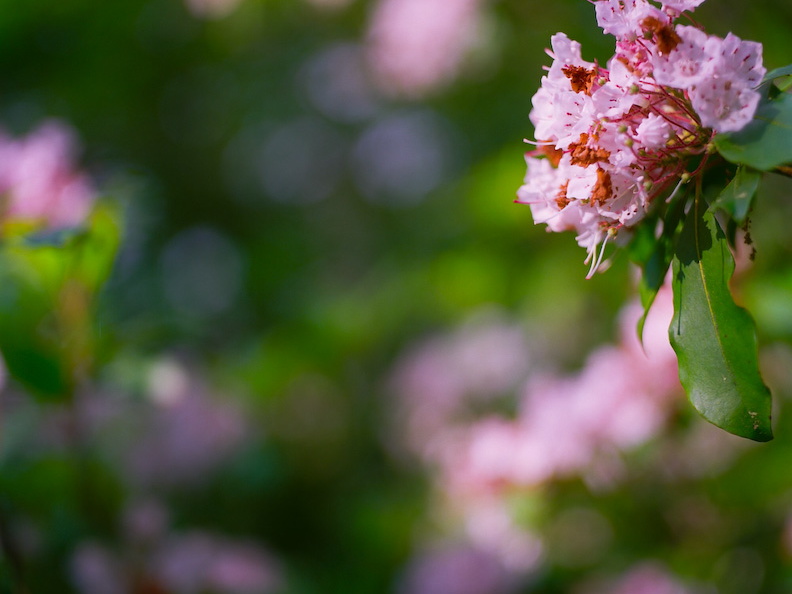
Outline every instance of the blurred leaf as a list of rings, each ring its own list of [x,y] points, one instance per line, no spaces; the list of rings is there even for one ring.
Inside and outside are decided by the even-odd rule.
[[[122,229],[120,222],[121,218],[116,205],[110,202],[101,202],[96,205],[88,220],[86,232],[76,238],[76,246],[74,274],[85,286],[92,293],[96,293],[106,281],[110,275],[121,240]]]
[[[711,208],[720,208],[730,215],[734,220],[740,224],[744,222],[750,209],[761,179],[762,173],[745,166],[739,166],[734,177],[712,204]]]
[[[762,101],[752,121],[740,131],[715,135],[714,143],[723,157],[734,163],[747,165],[759,170],[769,171],[779,166],[792,162],[792,95],[782,94],[775,99]]]
[[[467,207],[476,226],[490,228],[500,233],[508,228],[512,234],[515,229],[526,228],[527,212],[515,208],[513,201],[515,179],[519,179],[525,175],[525,161],[514,156],[511,145],[508,150],[482,163],[473,170],[465,187]]]
[[[120,241],[120,228],[116,211],[106,204],[98,204],[83,229],[41,233],[10,238],[0,251],[0,347],[11,375],[37,394],[51,398],[65,398],[71,393],[78,376],[86,371],[92,360],[93,326],[91,316],[94,297],[109,275]]]
[[[693,405],[707,420],[731,433],[758,441],[772,440],[771,416],[771,396],[759,373],[754,322],[746,311],[734,303],[728,284],[734,270],[734,262],[724,234],[710,211],[704,211],[700,200],[696,200],[689,214],[676,249],[673,265],[674,315],[669,332],[671,343],[678,356],[680,379]]]
[[[89,526],[107,529],[113,526],[119,508],[123,499],[123,493],[117,478],[107,466],[90,457],[59,454],[53,455],[43,455],[39,454],[24,463],[6,464],[0,477],[0,489],[3,494],[2,503],[7,504],[14,516],[26,516],[47,530],[46,539],[51,547],[59,541],[64,545],[81,536]],[[57,505],[52,504],[57,497]]]
[[[49,272],[58,272],[49,269],[48,262],[43,262],[36,269],[16,254],[4,250],[0,255],[0,346],[10,375],[38,394],[52,397],[65,396],[71,392],[72,384],[70,375],[63,364],[64,354],[57,341],[57,324],[53,309],[55,297],[49,284]]]

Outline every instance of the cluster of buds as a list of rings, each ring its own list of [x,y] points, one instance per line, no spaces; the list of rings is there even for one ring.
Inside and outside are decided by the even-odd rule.
[[[660,8],[645,0],[593,0],[599,27],[616,38],[616,51],[605,67],[581,59],[581,45],[560,32],[551,38],[552,50],[547,53],[554,60],[534,97],[530,118],[535,127],[536,149],[526,154],[528,169],[523,187],[519,188],[517,202],[529,204],[536,223],[546,223],[550,231],[575,230],[578,243],[588,251],[589,277],[600,267],[608,240],[624,243],[656,197],[668,196],[702,169],[714,133],[738,131],[752,119],[761,96],[756,89],[764,75],[761,43],[742,40],[730,33],[724,39],[704,33],[698,26],[674,24],[704,0],[660,0]],[[687,171],[693,161],[696,165],[694,171]]]

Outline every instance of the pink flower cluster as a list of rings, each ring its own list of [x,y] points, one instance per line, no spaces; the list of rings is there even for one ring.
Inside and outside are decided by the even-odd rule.
[[[702,168],[713,133],[738,131],[752,119],[761,96],[755,89],[765,74],[760,43],[742,40],[730,33],[724,38],[708,35],[695,26],[674,24],[683,11],[693,9],[704,0],[660,0],[661,8],[645,0],[594,0],[597,20],[603,31],[616,37],[616,51],[605,67],[581,59],[581,45],[560,32],[551,38],[553,62],[532,101],[531,121],[534,125],[537,149],[526,154],[528,169],[524,185],[519,189],[517,202],[529,204],[536,223],[546,223],[550,231],[576,230],[578,244],[587,249],[591,276],[601,264],[605,245],[611,238],[621,243],[630,235],[625,232],[641,220],[654,199],[687,180]],[[686,171],[692,156],[705,155],[694,172]]]
[[[440,463],[446,490],[463,496],[511,487],[537,487],[551,480],[581,475],[593,484],[607,484],[620,468],[618,453],[638,446],[656,436],[665,424],[680,394],[676,357],[668,341],[667,329],[673,310],[670,288],[665,287],[658,295],[645,325],[643,345],[639,343],[635,333],[635,324],[642,310],[638,303],[630,304],[622,317],[620,344],[601,347],[590,355],[583,369],[576,375],[544,374],[528,381],[516,419],[490,416],[457,433],[447,449],[440,452]]]
[[[624,475],[625,467],[622,454],[660,435],[681,396],[676,357],[670,345],[667,331],[673,309],[670,287],[661,289],[645,323],[643,345],[637,339],[634,326],[644,309],[636,301],[623,311],[619,343],[602,347],[590,355],[582,370],[574,374],[539,372],[539,348],[525,343],[517,329],[501,323],[471,324],[451,336],[425,344],[399,365],[394,384],[402,410],[399,436],[421,461],[436,472],[438,497],[437,513],[442,523],[461,524],[466,539],[479,550],[496,557],[511,573],[527,573],[541,563],[544,545],[541,536],[516,520],[509,503],[513,494],[541,493],[541,488],[554,481],[580,476],[592,487],[609,488]],[[501,413],[509,408],[499,394],[519,392],[518,383],[524,384],[513,415]],[[499,383],[486,379],[500,377]]]

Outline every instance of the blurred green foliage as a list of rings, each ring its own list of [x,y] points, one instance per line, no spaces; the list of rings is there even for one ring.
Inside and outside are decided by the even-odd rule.
[[[0,591],[52,592],[75,592],[69,563],[76,546],[89,540],[123,548],[123,509],[134,499],[151,495],[167,502],[174,531],[194,527],[257,541],[284,564],[289,594],[378,594],[392,591],[424,536],[438,529],[425,511],[432,495],[429,473],[390,451],[387,438],[395,423],[388,378],[399,355],[422,338],[457,326],[476,310],[495,304],[509,313],[562,369],[577,369],[592,348],[612,338],[616,311],[634,290],[626,254],[617,254],[610,271],[585,282],[584,254],[570,236],[546,235],[512,199],[524,173],[522,137],[530,137],[530,99],[537,87],[550,35],[561,29],[583,43],[586,58],[603,60],[612,51],[585,0],[501,0],[486,6],[495,31],[493,58],[424,102],[379,98],[375,114],[355,121],[336,121],[313,104],[304,84],[308,63],[336,44],[361,42],[374,3],[360,0],[341,10],[323,10],[299,0],[246,0],[225,18],[196,19],[179,0],[0,1],[0,122],[17,135],[47,118],[58,117],[73,125],[84,143],[83,163],[121,207],[116,215],[99,209],[83,232],[10,244],[0,260],[0,342],[8,367],[25,385],[9,383],[0,442],[0,523],[17,544],[0,558]],[[687,428],[702,421],[683,411],[658,448],[651,444],[630,454],[625,484],[610,492],[596,492],[577,479],[551,484],[545,493],[522,494],[531,522],[551,536],[544,570],[522,586],[524,592],[567,593],[585,575],[621,571],[635,559],[660,559],[682,576],[713,584],[719,593],[785,593],[792,587],[792,553],[782,545],[784,523],[792,510],[792,423],[789,418],[792,290],[789,181],[777,177],[764,180],[751,221],[757,255],[755,267],[742,276],[736,291],[755,316],[778,406],[775,443],[745,449],[731,467],[670,479],[661,473],[669,458],[696,461],[696,445],[684,442]],[[204,481],[187,487],[142,487],[125,479],[122,450],[144,432],[133,415],[105,435],[81,430],[84,414],[72,396],[76,385],[135,410],[146,402],[150,369],[162,357],[176,357],[219,392],[239,397],[255,435]],[[352,146],[377,122],[427,113],[442,131],[446,163],[441,183],[412,202],[367,197],[358,180]],[[260,180],[268,142],[287,125],[328,135],[334,183],[326,192],[317,173],[315,198],[285,201]],[[763,41],[768,68],[791,62],[792,4],[778,0],[710,0],[695,15],[712,32]],[[592,561],[565,563],[570,541],[558,523],[567,511],[593,508],[611,526],[610,544]],[[20,405],[27,390],[71,398],[61,405]],[[124,235],[111,277],[101,286],[121,225]],[[41,324],[62,313],[63,333],[47,334]],[[52,414],[61,419],[56,439],[44,431]]]

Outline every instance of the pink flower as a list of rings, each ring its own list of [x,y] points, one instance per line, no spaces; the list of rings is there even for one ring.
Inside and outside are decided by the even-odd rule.
[[[675,30],[681,40],[669,54],[653,54],[652,58],[653,72],[653,77],[656,83],[663,85],[681,89],[690,89],[713,75],[715,70],[714,57],[707,49],[709,37],[702,30],[689,26],[677,26]]]
[[[632,42],[641,37],[645,26],[645,22],[649,19],[665,25],[670,22],[669,16],[645,0],[595,0],[595,9],[598,23],[605,33],[612,34],[618,39]]]
[[[664,8],[668,12],[680,13],[686,11],[692,11],[705,1],[703,0],[659,0],[660,3]]]
[[[742,40],[730,33],[725,39],[707,35],[701,30],[688,26],[677,26],[676,31],[681,41],[669,54],[653,56],[654,78],[659,84],[690,91],[691,104],[701,120],[701,124],[721,132],[736,131],[745,126],[752,118],[760,98],[759,93],[753,89],[761,82],[766,71],[762,64],[762,44]]]
[[[727,76],[740,85],[752,88],[758,86],[767,72],[763,66],[762,53],[762,45],[757,42],[742,40],[730,32],[723,40],[713,36],[709,40],[710,44],[708,48],[718,59],[718,66],[717,71],[720,77]]]
[[[759,93],[751,89],[736,85],[729,79],[715,79],[699,86],[691,92],[692,103],[700,117],[703,125],[711,127],[721,132],[732,132],[740,130],[752,120],[760,99]]]
[[[740,130],[753,118],[760,96],[754,88],[764,76],[760,43],[742,41],[731,33],[723,40],[690,26],[673,26],[680,11],[693,8],[700,2],[665,2],[665,13],[645,0],[598,0],[594,2],[599,26],[617,38],[616,51],[605,68],[582,59],[580,45],[561,32],[551,37],[551,64],[532,100],[530,119],[534,125],[537,149],[526,154],[528,170],[516,201],[530,205],[536,223],[546,223],[551,231],[575,230],[577,243],[586,249],[590,276],[601,266],[608,241],[623,244],[629,240],[632,228],[643,219],[652,201],[669,194],[687,172],[690,157],[705,154],[714,133]]]

